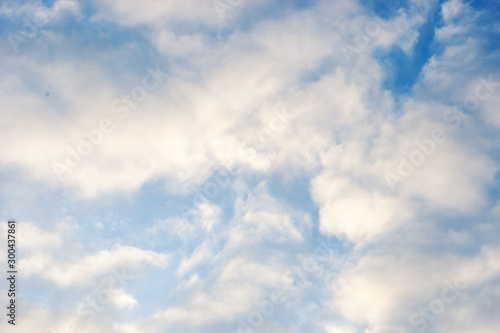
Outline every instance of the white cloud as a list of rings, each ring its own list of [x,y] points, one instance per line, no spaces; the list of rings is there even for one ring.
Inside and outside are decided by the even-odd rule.
[[[500,249],[496,247],[485,247],[477,256],[469,258],[452,255],[437,257],[432,254],[425,255],[404,250],[399,254],[394,253],[386,256],[374,255],[369,255],[362,257],[357,265],[342,272],[338,280],[333,283],[332,305],[335,310],[339,312],[350,322],[360,324],[367,324],[371,327],[377,327],[383,325],[394,325],[404,330],[412,329],[408,318],[422,306],[428,306],[432,300],[441,297],[443,290],[455,287],[461,292],[458,298],[463,300],[478,287],[486,285],[498,278],[500,273],[500,261],[496,259]],[[446,311],[456,311],[453,303],[449,303]]]
[[[330,172],[325,172],[312,181],[312,191],[313,195],[320,206],[320,230],[326,234],[340,236],[345,235],[348,239],[358,242],[370,241],[374,238],[391,230],[405,222],[412,216],[405,204],[396,198],[382,194],[384,193],[364,189],[347,178],[335,176]]]
[[[111,291],[111,295],[110,302],[116,306],[120,310],[133,308],[137,306],[137,300],[131,295],[126,293],[124,290],[120,289],[116,289]]]
[[[320,13],[332,6],[342,14],[355,15],[356,6],[340,3],[333,5],[323,4],[312,11],[292,12],[281,21],[261,22],[250,32],[234,32],[227,40],[215,45],[213,51],[207,52],[203,35],[176,35],[167,29],[161,29],[151,37],[166,54],[193,53],[185,68],[174,66],[169,70],[170,77],[123,120],[110,110],[112,101],[142,82],[141,74],[123,91],[123,83],[114,82],[99,65],[46,62],[42,67],[29,58],[24,66],[30,70],[23,76],[11,73],[9,88],[14,81],[21,94],[5,97],[4,104],[17,105],[14,101],[22,101],[18,111],[3,120],[11,126],[5,136],[16,145],[3,146],[2,164],[14,163],[30,171],[32,177],[51,184],[73,187],[85,196],[92,197],[107,192],[132,192],[149,180],[164,176],[173,184],[169,187],[181,190],[204,181],[209,174],[207,164],[214,159],[230,167],[239,166],[263,172],[270,171],[291,162],[311,171],[317,166],[318,153],[329,145],[328,125],[337,123],[340,127],[358,123],[369,114],[363,96],[372,79],[380,80],[380,73],[376,70],[351,72],[348,68],[338,68],[333,75],[324,74],[324,79],[299,88],[295,82],[308,72],[320,70],[321,61],[331,56],[343,58],[342,52],[336,48],[337,34],[344,34],[343,27],[334,32],[325,31],[321,22],[329,22],[329,18]],[[85,137],[82,132],[93,130],[104,117],[110,118],[114,126],[113,133],[105,135],[103,143],[94,148],[89,156],[84,157],[72,173],[64,176],[60,185],[53,168],[54,161],[64,164],[68,154],[67,147],[75,148]],[[283,109],[290,114],[289,124],[263,145],[258,145],[256,155],[252,158],[243,155],[239,148],[264,135],[262,131],[271,127],[274,109]],[[174,2],[159,5],[145,5],[130,1],[118,7],[138,20],[148,20],[185,6]],[[44,96],[28,91],[33,75],[50,85],[53,97],[50,101]],[[360,59],[364,68],[376,68],[376,63],[366,58],[367,52]],[[35,140],[18,134],[18,125],[41,139]],[[199,69],[199,75],[194,76],[188,71],[189,65]],[[105,6],[118,10],[115,2],[107,2]],[[28,123],[20,123],[25,116],[32,120]],[[278,38],[283,41],[279,45],[274,42]],[[46,111],[33,114],[34,109]],[[334,108],[336,117],[329,113]],[[54,104],[55,98],[63,102]]]
[[[30,254],[36,252],[44,255],[51,252],[62,245],[63,241],[62,234],[69,226],[63,223],[59,224],[56,228],[57,230],[54,232],[43,231],[33,223],[29,222],[16,223],[16,231],[23,236],[17,242],[19,246],[22,246],[23,252]],[[6,221],[0,225],[0,232],[6,235],[8,230]]]
[[[20,260],[19,265],[26,276],[36,275],[53,282],[58,286],[66,288],[72,286],[88,285],[98,277],[110,272],[119,267],[137,267],[143,263],[148,263],[157,267],[165,267],[169,257],[168,255],[143,250],[128,246],[116,245],[110,250],[105,250],[93,255],[87,255],[75,262],[61,262],[54,258],[43,254],[34,254],[25,259]]]
[[[233,225],[228,235],[227,248],[243,248],[247,246],[254,246],[264,243],[300,243],[304,240],[303,235],[308,233],[311,223],[308,215],[288,207],[271,196],[268,192],[266,183],[261,183],[250,193],[248,199],[244,201],[242,200],[236,203],[236,210]]]
[[[197,22],[211,25],[215,25],[220,22],[212,2],[208,1],[190,0],[181,2],[172,0],[157,2],[148,2],[146,3],[135,0],[118,1],[112,0],[94,1],[94,5],[99,9],[95,19],[109,19],[113,20],[119,24],[127,26],[133,26],[141,24],[150,25],[162,25],[166,22],[172,21],[176,21],[192,23]]]

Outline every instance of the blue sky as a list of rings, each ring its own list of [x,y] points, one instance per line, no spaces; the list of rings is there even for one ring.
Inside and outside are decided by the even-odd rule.
[[[499,153],[500,53],[499,0],[396,1],[338,1],[200,0],[180,1],[56,0],[52,1],[4,1],[0,3],[1,65],[0,218],[18,220],[19,317],[15,329],[4,320],[0,324],[1,332],[159,332],[194,333],[311,332],[318,333],[497,332],[500,322],[496,315],[500,307],[500,194]],[[0,301],[7,302],[6,283],[2,281]],[[0,224],[1,235],[7,234],[7,223]]]

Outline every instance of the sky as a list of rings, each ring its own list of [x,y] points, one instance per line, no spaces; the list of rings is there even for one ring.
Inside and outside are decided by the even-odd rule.
[[[310,0],[162,0],[66,0],[24,1],[0,0],[0,222],[1,265],[6,277],[8,220],[16,220],[17,308],[15,326],[7,322],[8,280],[0,282],[1,332],[186,333],[391,333],[436,332],[492,333],[500,330],[500,288],[500,2],[496,0]]]

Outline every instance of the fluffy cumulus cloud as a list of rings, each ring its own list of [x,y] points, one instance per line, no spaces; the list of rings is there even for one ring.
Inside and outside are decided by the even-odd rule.
[[[499,174],[500,29],[496,21],[500,8],[498,2],[456,0],[436,1],[266,1],[225,0],[203,1],[79,1],[57,0],[53,1],[6,1],[0,5],[1,43],[0,122],[0,195],[1,235],[7,235],[7,219],[16,219],[19,279],[17,331],[22,332],[244,332],[388,333],[416,332],[494,332],[500,325],[496,315],[500,307]],[[0,330],[10,332],[13,327],[3,319]]]

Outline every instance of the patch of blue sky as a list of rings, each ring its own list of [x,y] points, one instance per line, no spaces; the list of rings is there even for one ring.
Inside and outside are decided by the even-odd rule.
[[[103,195],[84,204],[80,204],[78,212],[72,214],[87,231],[85,238],[91,243],[95,236],[102,241],[98,244],[93,245],[97,248],[104,248],[112,245],[116,242],[131,246],[135,246],[145,249],[163,252],[174,251],[184,246],[184,250],[191,252],[197,244],[184,244],[176,234],[176,231],[172,225],[172,230],[162,230],[157,234],[142,235],[147,229],[153,227],[162,221],[173,218],[183,218],[189,221],[193,219],[192,211],[196,210],[197,206],[193,196],[197,193],[203,194],[206,184],[212,180],[209,178],[206,183],[201,185],[188,194],[184,195],[173,194],[169,192],[163,179],[148,182],[133,194],[129,195]],[[220,187],[217,194],[206,196],[210,202],[219,206],[222,212],[221,217],[222,224],[226,224],[233,218],[233,205],[235,196],[229,184],[226,188]]]
[[[340,254],[348,253],[352,248],[351,244],[343,243],[340,239],[326,235],[320,232],[319,225],[319,212],[317,207],[310,195],[309,175],[304,175],[284,176],[290,171],[277,171],[265,177],[259,174],[246,175],[245,181],[249,186],[251,192],[260,182],[265,181],[271,196],[275,198],[281,202],[285,202],[287,207],[289,207],[309,215],[313,226],[311,232],[302,233],[306,243],[299,246],[295,245],[286,250],[289,255],[303,254],[304,255],[311,254],[316,250],[319,245],[324,244],[327,249],[333,253]],[[268,249],[283,247],[282,245],[270,244],[266,244]],[[302,225],[303,221],[295,221]]]
[[[143,76],[146,75],[146,67],[151,67],[155,68],[157,64],[163,64],[165,61],[165,57],[161,56],[146,37],[147,33],[142,28],[131,28],[119,26],[112,22],[107,21],[96,23],[87,18],[80,21],[72,21],[69,26],[59,28],[72,37],[72,45],[63,46],[69,54],[77,52],[81,55],[82,52],[87,55],[89,59],[95,59],[107,73],[118,81],[117,86],[125,88],[131,85],[129,89],[141,82]],[[136,75],[138,82],[132,81]]]
[[[283,0],[273,1],[257,6],[245,6],[245,2],[249,2],[249,0],[242,0],[240,5],[228,6],[229,10],[225,12],[224,17],[225,18],[220,21],[225,22],[225,26],[219,30],[217,35],[221,38],[224,39],[230,36],[235,30],[250,31],[262,22],[269,21],[269,22],[282,20],[288,15],[293,12],[297,12],[313,8],[318,1],[316,0],[307,1],[301,0]],[[222,1],[222,3],[231,3],[227,1]],[[215,7],[213,12],[216,14]]]
[[[72,286],[70,292],[69,292],[68,288],[56,286],[53,282],[40,278],[40,276],[31,276],[27,277],[21,273],[18,277],[19,279],[19,286],[22,286],[23,292],[19,295],[21,304],[25,305],[35,303],[51,309],[57,308],[64,309],[74,309],[76,315],[76,305],[84,300],[85,297],[91,292],[91,288],[87,287],[78,287]]]
[[[399,98],[406,96],[411,92],[413,86],[417,81],[420,74],[427,61],[431,58],[435,51],[434,39],[436,25],[442,20],[441,7],[437,6],[429,13],[427,20],[418,30],[419,38],[410,51],[407,53],[397,45],[393,45],[388,51],[381,49],[375,51],[374,56],[379,62],[385,73],[385,79],[383,87],[391,91],[399,103]]]
[[[500,48],[500,3],[494,1],[472,0],[463,2],[472,8],[477,16],[474,21],[474,26],[470,31],[482,40],[481,50],[486,53],[489,52],[494,52]],[[455,24],[460,25],[463,18],[459,15],[451,21]]]
[[[496,13],[490,13],[495,16],[496,16],[500,15],[500,12],[498,12],[498,9],[500,9],[500,4],[498,1],[484,0],[464,0],[463,2],[467,4],[477,10],[486,10],[490,12],[496,11]]]
[[[291,171],[278,171],[271,174],[268,179],[269,179],[268,183],[271,194],[277,198],[282,200],[294,207],[305,212],[310,212],[315,210],[315,205],[309,193],[309,177],[300,174],[292,176],[286,174],[285,172],[293,172]]]
[[[102,195],[88,202],[79,202],[77,212],[73,212],[74,217],[86,232],[84,238],[88,241],[89,247],[97,238],[101,242],[94,244],[95,249],[106,248],[116,243],[143,248],[147,250],[158,250],[158,246],[163,250],[174,250],[179,244],[164,243],[158,242],[144,243],[143,235],[148,227],[152,227],[158,220],[162,220],[169,216],[171,209],[169,205],[168,195],[162,191],[160,185],[148,183],[143,188],[132,195]]]
[[[305,175],[298,175],[294,177],[284,176],[286,173],[278,172],[270,175],[268,183],[271,195],[297,209],[310,215],[312,219],[312,222],[316,223],[318,219],[318,214],[316,206],[310,195],[310,179]]]
[[[500,203],[500,170],[497,170],[494,181],[488,184],[487,190],[488,192],[488,196],[490,199],[491,204],[493,204]],[[500,156],[496,155],[493,152],[490,156],[496,163],[498,166],[500,163]],[[497,140],[497,144],[500,144],[500,140]]]
[[[0,36],[2,36],[2,38],[7,38],[9,34],[9,33],[17,31],[20,27],[16,27],[16,25],[14,21],[9,17],[4,15],[0,15]]]
[[[0,175],[0,203],[0,214],[6,218],[14,218],[21,222],[29,222],[36,221],[40,228],[47,228],[47,230],[52,230],[54,225],[62,220],[68,206],[59,204],[61,201],[61,195],[67,191],[47,187],[46,184],[30,181],[30,183],[25,182],[28,176],[25,172],[17,170],[14,166],[11,168],[4,168]]]
[[[179,263],[178,259],[174,259],[166,269],[144,265],[139,269],[126,269],[134,277],[127,281],[126,292],[134,296],[137,302],[137,306],[129,314],[131,320],[136,320],[166,308],[180,304],[185,300],[185,296],[180,292],[175,292],[179,282],[176,274],[176,270]]]
[[[359,1],[359,4],[363,6],[370,14],[375,15],[385,20],[389,20],[397,16],[400,9],[407,10],[409,7],[409,0],[368,0],[366,1]]]
[[[310,69],[303,72],[298,82],[300,87],[308,87],[312,83],[320,81],[324,76],[329,74],[333,72],[338,65],[338,60],[333,56],[328,56],[323,58],[317,63],[315,67]]]
[[[139,305],[133,315],[134,319],[162,310],[168,307],[172,307],[180,305],[186,301],[185,293],[181,284],[187,282],[196,274],[199,280],[205,281],[201,284],[213,284],[218,275],[219,269],[218,265],[206,261],[201,263],[191,270],[179,277],[177,273],[177,269],[182,259],[182,255],[187,253],[183,251],[179,251],[171,261],[167,269],[160,269],[150,266],[137,273],[139,277],[137,280],[131,282],[127,291],[134,295],[137,300]]]
[[[42,0],[41,3],[45,6],[49,8],[52,7],[52,6],[55,2],[57,0]]]
[[[479,12],[479,16],[475,21],[475,31],[482,39],[481,49],[484,53],[484,64],[485,68],[498,67],[500,64],[500,55],[498,51],[500,48],[500,3],[493,1],[474,1],[469,5]]]
[[[113,22],[106,20],[95,20],[92,16],[92,10],[90,6],[83,4],[83,17],[78,19],[68,12],[56,20],[49,19],[46,23],[38,27],[35,34],[28,38],[25,43],[19,44],[19,51],[24,52],[37,52],[37,57],[44,56],[62,60],[77,56],[84,56],[95,61],[112,77],[116,78],[118,82],[123,82],[125,89],[127,81],[124,76],[135,72],[141,79],[146,67],[153,67],[165,61],[165,57],[159,54],[155,48],[147,38],[148,32],[147,27],[128,27],[120,26]],[[11,33],[23,35],[25,29],[25,22],[29,15],[25,17],[0,17],[1,31],[6,34],[5,39]],[[66,43],[59,44],[55,48],[41,36],[43,32],[50,32],[67,35]],[[133,81],[129,83],[136,85]]]

